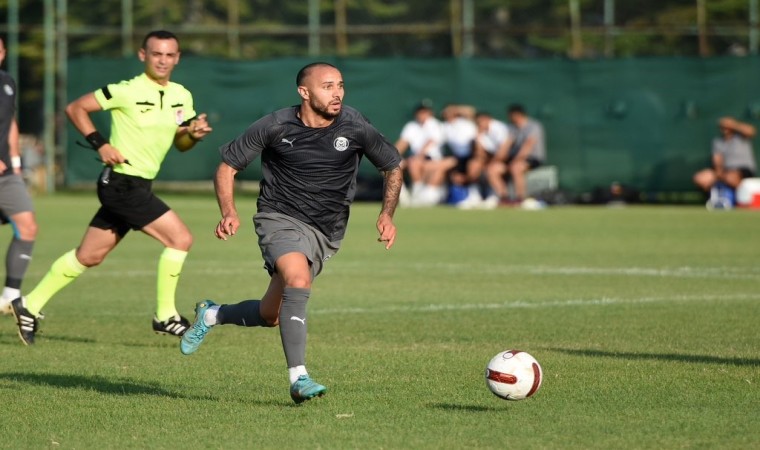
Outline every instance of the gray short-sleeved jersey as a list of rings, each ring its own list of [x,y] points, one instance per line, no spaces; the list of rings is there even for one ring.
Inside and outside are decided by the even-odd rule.
[[[525,141],[530,137],[535,137],[536,141],[529,156],[541,162],[546,160],[545,137],[543,127],[539,122],[529,118],[527,122],[522,128],[511,126],[510,130],[514,138],[510,152],[510,156],[513,156],[517,154]]]
[[[356,192],[356,179],[361,158],[365,155],[371,163],[381,171],[391,170],[399,166],[401,158],[397,150],[357,110],[344,105],[340,114],[330,126],[323,128],[312,128],[304,125],[298,116],[299,106],[282,109],[266,116],[253,123],[243,134],[219,149],[223,161],[238,171],[244,170],[260,154],[262,161],[263,179],[261,183],[261,193],[257,204],[259,212],[274,212],[288,215],[315,227],[333,241],[341,240],[344,236],[349,214],[349,208]]]
[[[16,85],[12,77],[5,72],[0,70],[0,158],[8,168],[12,167],[10,158],[8,141],[11,124],[15,114]],[[5,171],[0,175],[12,175],[14,171],[9,169]]]
[[[712,155],[721,154],[723,158],[723,164],[726,169],[738,169],[745,168],[756,172],[756,164],[752,148],[751,141],[740,135],[733,135],[730,139],[725,140],[719,137],[714,139],[712,145]]]

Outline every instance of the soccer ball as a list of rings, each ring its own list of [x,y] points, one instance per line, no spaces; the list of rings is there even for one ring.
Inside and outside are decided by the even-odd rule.
[[[539,390],[542,380],[542,369],[536,359],[528,353],[518,350],[508,350],[499,353],[490,360],[485,371],[485,379],[487,386],[492,393],[501,398],[508,400],[521,400],[531,396]]]

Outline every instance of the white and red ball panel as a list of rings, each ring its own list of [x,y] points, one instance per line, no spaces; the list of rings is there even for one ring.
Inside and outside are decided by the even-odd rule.
[[[542,380],[542,368],[536,359],[528,353],[518,350],[508,350],[499,353],[491,359],[486,368],[485,375],[486,384],[493,394],[501,398],[509,400],[521,400],[532,396],[539,390]]]

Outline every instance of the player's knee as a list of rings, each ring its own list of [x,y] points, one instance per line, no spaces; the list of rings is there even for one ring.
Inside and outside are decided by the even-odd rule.
[[[305,289],[311,289],[311,280],[310,276],[306,275],[298,275],[289,278],[285,280],[286,287],[292,288]]]
[[[19,239],[27,241],[32,241],[36,239],[37,234],[38,230],[38,226],[35,221],[31,221],[23,224],[18,224],[18,229]]]
[[[302,269],[292,270],[282,274],[282,280],[285,288],[310,289],[311,287],[311,275],[307,266]]]

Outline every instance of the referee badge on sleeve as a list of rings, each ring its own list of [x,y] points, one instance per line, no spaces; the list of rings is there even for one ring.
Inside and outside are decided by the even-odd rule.
[[[184,121],[184,113],[183,109],[180,108],[175,111],[175,121],[177,125],[181,125]]]

